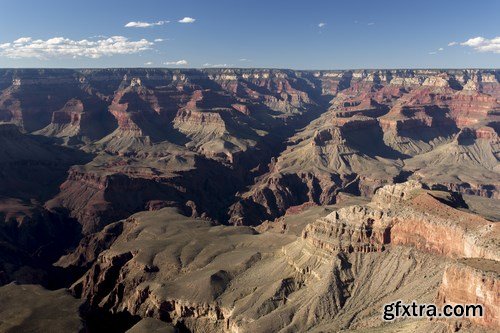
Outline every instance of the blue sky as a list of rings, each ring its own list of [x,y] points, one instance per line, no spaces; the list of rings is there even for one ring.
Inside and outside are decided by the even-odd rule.
[[[257,67],[312,69],[391,68],[427,68],[500,67],[500,0],[469,1],[462,0],[379,1],[367,0],[335,1],[208,0],[120,0],[87,0],[83,1],[61,0],[2,0],[0,7],[0,67]]]

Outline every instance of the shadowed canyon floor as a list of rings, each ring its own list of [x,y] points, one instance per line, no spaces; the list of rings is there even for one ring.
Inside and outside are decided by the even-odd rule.
[[[253,69],[95,69],[73,70],[0,69],[0,310],[0,331],[126,332],[494,332],[500,328],[500,210],[500,87],[498,70],[395,70],[305,71]],[[398,300],[440,304],[482,303],[486,314],[481,318],[439,320],[413,319],[385,322],[381,318],[383,304]],[[68,312],[59,321],[57,311],[61,306]]]

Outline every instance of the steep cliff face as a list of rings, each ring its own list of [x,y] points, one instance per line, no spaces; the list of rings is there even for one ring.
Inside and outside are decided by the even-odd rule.
[[[390,214],[381,210],[374,210],[361,206],[353,206],[341,209],[327,216],[323,219],[319,219],[306,227],[303,233],[303,238],[308,240],[312,245],[332,254],[339,252],[360,252],[364,253],[373,252],[379,252],[385,250],[385,245],[391,243],[391,227]]]
[[[270,166],[270,171],[256,182],[230,210],[233,223],[246,224],[255,219],[244,220],[243,216],[264,215],[267,219],[282,215],[287,208],[307,202],[326,204],[334,202],[339,190],[371,196],[376,189],[388,183],[399,182],[409,178],[416,179],[434,188],[444,188],[464,193],[490,197],[498,197],[498,150],[497,115],[500,105],[496,97],[485,93],[473,80],[478,80],[477,75],[471,78],[470,73],[429,71],[409,71],[383,74],[379,72],[362,72],[352,76],[348,85],[333,98],[329,110],[288,141],[288,146]],[[292,200],[289,193],[298,193]]]
[[[393,70],[307,71],[256,69],[97,69],[93,70],[0,70],[0,121],[11,124],[0,124],[0,201],[7,205],[0,207],[1,282],[19,281],[44,282],[55,270],[71,277],[84,275],[71,287],[74,294],[85,298],[91,311],[134,318],[152,318],[141,324],[185,327],[194,331],[262,332],[399,330],[442,331],[449,322],[407,322],[383,324],[379,316],[382,305],[396,299],[427,301],[472,301],[475,293],[488,309],[488,316],[473,323],[494,329],[497,278],[476,265],[460,266],[463,259],[499,261],[495,204],[499,197],[499,86],[497,70]],[[468,207],[460,195],[442,191],[451,190],[484,200]],[[83,237],[75,249],[59,232]],[[454,289],[461,279],[478,288]],[[50,265],[63,253],[55,268]],[[229,222],[240,226],[222,226]]]
[[[466,260],[462,260],[457,263],[450,264],[445,270],[440,288],[437,297],[439,304],[483,304],[483,317],[478,316],[469,318],[471,321],[488,327],[498,328],[500,321],[500,311],[499,307],[500,301],[500,265],[499,260],[471,259]]]
[[[84,234],[95,232],[110,223],[126,217],[138,211],[159,209],[168,206],[179,207],[188,215],[224,220],[224,212],[221,208],[227,206],[227,197],[234,193],[240,185],[241,177],[232,170],[180,147],[166,144],[141,151],[140,155],[128,156],[99,156],[85,166],[75,166],[70,169],[67,180],[61,185],[59,193],[45,205],[52,210],[66,210],[70,216],[77,219],[82,225]]]
[[[101,253],[91,268],[72,288],[73,292],[85,298],[95,307],[117,313],[126,309],[132,314],[159,319],[168,323],[187,326],[190,330],[212,332],[232,332],[305,331],[328,323],[328,328],[336,330],[375,327],[382,323],[377,311],[388,299],[405,297],[430,302],[439,285],[445,265],[442,259],[404,248],[382,253],[327,254],[318,250],[307,241],[290,234],[267,232],[260,234],[247,227],[210,226],[205,222],[184,217],[169,208],[153,212],[140,213],[123,222],[126,226],[108,250]],[[276,322],[276,316],[284,319]]]
[[[249,223],[253,211],[260,211],[268,220],[282,215],[287,208],[307,202],[312,202],[318,204],[330,204],[335,202],[337,196],[340,191],[371,196],[377,188],[387,183],[391,183],[400,173],[402,163],[377,156],[375,151],[380,150],[382,155],[391,153],[383,148],[375,139],[380,130],[374,119],[364,116],[355,116],[348,119],[332,117],[325,115],[310,125],[311,129],[306,129],[289,140],[295,143],[287,148],[270,167],[270,172],[261,177],[250,190],[242,195],[242,199],[231,208],[232,223]],[[373,151],[369,154],[363,145],[372,142]],[[253,220],[256,224],[260,222]]]
[[[80,145],[90,143],[101,138],[110,132],[116,125],[111,116],[107,111],[107,102],[100,97],[88,94],[89,95],[82,95],[81,99],[71,99],[59,110],[53,112],[50,124],[42,129],[33,133],[36,134],[51,137],[61,138],[66,145]]]
[[[500,233],[499,225],[477,216],[458,211],[441,203],[431,195],[423,195],[415,198],[412,203],[416,213],[410,212],[410,217],[397,217],[394,225],[391,229],[391,241],[395,244],[410,244],[423,250],[453,257],[477,257],[498,260],[499,256],[495,243]],[[416,216],[413,222],[411,216]]]
[[[500,232],[498,224],[489,221],[479,216],[458,210],[450,206],[454,204],[453,198],[442,197],[442,193],[425,191],[417,182],[412,181],[402,184],[385,186],[377,191],[371,203],[365,206],[352,206],[338,210],[307,226],[303,233],[303,238],[307,239],[316,246],[330,253],[340,252],[363,252],[382,251],[389,245],[410,245],[423,251],[452,257],[465,258],[475,257],[495,260],[499,260],[498,248],[495,244]]]
[[[143,86],[139,78],[132,78],[129,86],[122,89],[117,90],[109,107],[109,111],[116,119],[118,126],[118,131],[125,133],[130,133],[131,136],[148,136],[151,140],[158,141],[165,137],[159,133],[156,127],[166,126],[166,122],[160,115],[161,111],[157,97],[153,91]]]
[[[407,160],[405,168],[413,174],[412,178],[419,179],[435,189],[443,188],[467,194],[477,195],[492,198],[498,198],[499,179],[498,174],[499,170],[498,155],[500,143],[497,133],[492,128],[484,127],[477,129],[465,127],[461,129],[459,133],[453,136],[451,141],[438,147],[433,150]]]
[[[120,70],[49,71],[26,70],[10,71],[1,77],[12,82],[1,82],[9,88],[4,89],[0,111],[3,120],[12,121],[22,126],[26,122],[30,124],[25,130],[39,129],[34,134],[57,138],[63,144],[78,147],[87,152],[97,155],[96,160],[82,168],[72,168],[65,183],[61,185],[61,193],[47,205],[51,210],[65,209],[83,224],[85,232],[98,229],[107,223],[148,207],[150,201],[175,201],[178,206],[188,205],[198,215],[206,214],[223,222],[227,220],[225,211],[232,200],[231,195],[265,170],[268,159],[277,153],[286,137],[322,112],[326,101],[320,91],[321,81],[308,79],[309,74],[290,71],[256,70]],[[138,167],[132,166],[147,155],[164,161],[156,171],[145,163]],[[23,103],[31,103],[30,95],[36,86],[44,86],[37,92],[39,108],[23,109]],[[118,202],[117,190],[140,192],[125,203]],[[213,195],[197,194],[197,181],[207,188],[212,188],[221,194]],[[40,103],[41,98],[50,101],[53,91],[59,91],[54,104]],[[179,172],[183,172],[183,179],[167,180]],[[162,156],[164,151],[178,151],[174,155]],[[229,175],[230,182],[222,182],[224,172]],[[203,179],[207,169],[214,179]],[[190,165],[191,173],[185,173],[184,165]],[[112,167],[116,163],[123,163],[121,168]]]
[[[490,328],[498,328],[499,261],[500,257],[498,242],[500,231],[498,224],[455,208],[460,202],[459,198],[446,196],[439,192],[425,191],[416,181],[403,184],[389,185],[378,190],[370,204],[362,206],[353,206],[340,209],[308,225],[303,232],[303,239],[326,256],[331,256],[337,253],[360,253],[365,256],[372,252],[390,252],[396,246],[409,246],[423,252],[437,254],[444,257],[452,258],[445,269],[441,271],[442,279],[439,290],[434,289],[436,299],[439,304],[481,304],[484,308],[484,316],[465,319]]]
[[[497,230],[490,230],[491,222],[453,207],[459,205],[461,198],[440,192],[425,190],[417,181],[380,188],[370,204],[331,208],[337,210],[315,221],[310,220],[317,215],[306,213],[316,207],[303,208],[298,217],[312,222],[304,228],[301,238],[294,235],[291,215],[285,218],[287,227],[278,232],[268,229],[260,234],[247,227],[208,226],[207,222],[183,217],[169,207],[155,212],[140,213],[111,227],[120,227],[120,234],[105,251],[98,256],[89,271],[72,288],[73,292],[85,298],[95,307],[118,313],[126,309],[133,314],[155,318],[175,325],[181,323],[192,330],[223,332],[246,332],[324,330],[370,331],[376,329],[390,331],[392,326],[381,321],[380,310],[384,304],[399,299],[422,302],[483,303],[488,314],[468,324],[467,320],[458,326],[474,329],[477,324],[494,330],[496,317],[497,278],[484,263],[475,265],[476,274],[455,269],[456,260],[462,258],[495,265],[498,261]],[[442,332],[455,325],[453,321],[419,322],[423,332],[430,329]],[[448,225],[448,230],[463,230],[456,242],[448,242],[442,237],[452,237],[432,229],[436,226]],[[94,235],[94,239],[104,239],[106,231]],[[398,227],[408,223],[414,229]],[[70,261],[65,264],[78,265],[78,261]],[[284,320],[273,320],[278,316]]]

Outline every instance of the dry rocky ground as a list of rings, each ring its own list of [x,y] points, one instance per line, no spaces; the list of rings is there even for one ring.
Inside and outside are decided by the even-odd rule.
[[[496,70],[399,70],[305,71],[250,69],[208,69],[202,70],[126,69],[62,70],[13,69],[0,71],[0,332],[465,332],[494,332],[500,329],[500,139],[500,72]],[[424,303],[483,303],[486,312],[482,318],[437,320],[413,319],[384,322],[381,317],[382,305],[399,299]]]

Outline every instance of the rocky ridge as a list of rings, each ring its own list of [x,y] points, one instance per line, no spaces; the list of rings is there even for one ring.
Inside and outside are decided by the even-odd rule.
[[[378,190],[371,202],[364,205],[332,206],[333,212],[315,220],[309,212],[314,206],[284,218],[285,228],[280,232],[269,230],[258,233],[247,227],[210,226],[208,222],[184,217],[171,208],[137,214],[120,224],[120,235],[98,256],[86,274],[72,286],[72,291],[94,306],[118,313],[124,311],[143,317],[151,317],[196,331],[248,332],[318,330],[328,322],[328,329],[349,330],[384,327],[377,310],[391,299],[417,300],[421,302],[479,302],[485,306],[487,315],[473,322],[486,330],[496,328],[498,272],[495,266],[499,259],[498,229],[496,224],[463,210],[459,196],[424,189],[421,184],[411,181],[403,184],[389,185]],[[454,269],[462,267],[464,260],[482,260],[492,263],[492,272],[474,265],[476,273],[456,276]],[[289,231],[302,218],[309,218],[309,223],[298,237]],[[465,275],[475,287],[455,288],[449,279],[459,279]],[[58,263],[67,267],[81,264],[73,254]],[[444,332],[456,322],[436,322],[432,328]],[[479,299],[468,291],[475,288],[483,290]],[[448,228],[446,233],[435,231],[442,226]],[[277,316],[284,319],[279,322],[272,320]],[[104,239],[99,232],[94,239]]]
[[[499,146],[499,70],[389,70],[309,71],[254,69],[126,69],[50,70],[0,69],[0,208],[0,283],[39,283],[49,288],[67,287],[85,303],[81,314],[87,329],[92,331],[100,321],[121,322],[120,331],[149,329],[240,332],[351,331],[401,331],[495,330],[497,321],[498,255]],[[457,321],[382,323],[379,315],[382,305],[397,298],[425,302],[483,302],[487,316],[471,321]]]
[[[288,207],[308,202],[323,204],[334,203],[339,192],[343,191],[370,196],[381,186],[410,178],[418,180],[433,188],[444,188],[464,193],[496,198],[498,194],[498,112],[500,105],[496,95],[487,94],[477,85],[472,86],[477,78],[470,78],[468,87],[462,78],[450,72],[427,73],[409,84],[399,80],[386,82],[376,80],[361,73],[356,79],[352,76],[350,86],[338,92],[332,101],[329,110],[288,140],[288,147],[275,159],[271,161],[269,172],[262,176],[245,192],[240,195],[240,200],[230,208],[231,222],[238,224],[252,224],[252,216],[257,214],[269,219],[282,215]],[[497,80],[488,76],[488,82]]]

